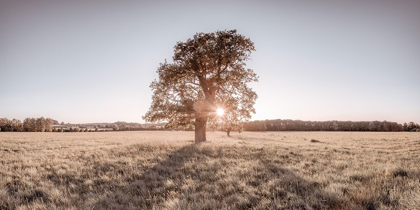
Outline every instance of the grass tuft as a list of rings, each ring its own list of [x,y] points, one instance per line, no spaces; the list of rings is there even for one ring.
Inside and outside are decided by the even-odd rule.
[[[408,172],[405,170],[401,168],[399,168],[395,169],[392,173],[392,174],[394,178],[397,177],[408,177]]]

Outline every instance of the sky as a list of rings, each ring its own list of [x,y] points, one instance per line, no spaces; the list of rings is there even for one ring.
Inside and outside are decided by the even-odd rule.
[[[122,121],[144,123],[142,117],[150,106],[152,94],[149,84],[157,77],[156,68],[166,59],[172,62],[173,48],[178,41],[185,41],[196,33],[235,29],[253,41],[256,49],[246,66],[255,70],[260,82],[249,84],[259,95],[255,105],[256,111],[251,120],[280,119],[294,119],[320,121],[327,120],[348,120],[357,121],[384,120],[402,123],[412,121],[420,123],[420,0],[401,0],[397,1],[379,0],[331,1],[324,0],[298,1],[131,1],[86,1],[0,0],[0,117],[14,118],[37,117],[43,116],[70,123],[109,122]]]

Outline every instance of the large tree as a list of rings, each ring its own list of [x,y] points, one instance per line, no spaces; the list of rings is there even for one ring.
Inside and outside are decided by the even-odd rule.
[[[168,121],[167,126],[175,128],[182,125],[193,124],[195,128],[195,143],[206,141],[206,128],[207,122],[217,122],[222,117],[227,125],[230,120],[234,125],[239,121],[245,121],[251,117],[251,113],[255,113],[254,105],[257,95],[247,84],[251,82],[257,82],[258,78],[252,69],[246,68],[246,61],[250,59],[251,52],[255,51],[254,44],[250,39],[238,34],[236,30],[230,30],[211,33],[198,33],[185,42],[178,42],[174,48],[173,63],[162,62],[157,71],[159,79],[152,82],[150,86],[153,91],[152,102],[150,109],[143,118],[147,121],[151,122]],[[224,116],[216,115],[216,109],[224,109]]]

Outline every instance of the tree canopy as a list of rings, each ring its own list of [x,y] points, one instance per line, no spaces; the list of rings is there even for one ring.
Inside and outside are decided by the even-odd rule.
[[[227,126],[237,125],[246,120],[250,119],[251,114],[255,112],[254,105],[258,95],[247,84],[251,82],[257,82],[258,78],[252,69],[246,68],[246,63],[250,58],[251,52],[255,51],[254,44],[250,39],[238,34],[236,30],[227,30],[211,33],[198,33],[185,42],[178,42],[174,48],[173,62],[169,63],[165,60],[157,69],[159,79],[152,82],[150,86],[153,91],[152,102],[150,109],[143,118],[150,122],[167,121],[169,127],[191,124],[195,126],[196,142],[206,141],[205,132],[207,122],[215,123],[222,122]],[[216,116],[216,108],[222,108],[225,112],[224,116]]]

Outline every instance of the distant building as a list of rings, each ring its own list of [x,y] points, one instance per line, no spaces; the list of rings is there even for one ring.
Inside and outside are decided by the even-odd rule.
[[[64,125],[52,125],[52,129],[58,130],[62,129],[64,131],[74,131],[79,129],[79,130],[83,131],[87,130],[88,131],[113,131],[113,128],[97,128],[94,126],[84,126],[78,127],[80,126]]]
[[[72,128],[72,130],[79,127],[75,126],[67,125],[63,125],[55,124],[57,125],[52,125],[52,129],[58,130],[61,129],[64,131],[70,131]]]

